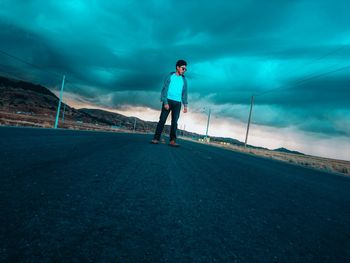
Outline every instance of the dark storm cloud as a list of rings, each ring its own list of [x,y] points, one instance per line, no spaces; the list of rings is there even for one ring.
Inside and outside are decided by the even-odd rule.
[[[217,114],[245,120],[251,96],[255,95],[256,107],[261,109],[254,116],[255,123],[278,127],[296,125],[303,130],[313,130],[328,134],[343,134],[335,123],[342,122],[342,114],[333,119],[327,116],[348,108],[349,94],[349,69],[318,77],[314,77],[349,65],[350,53],[348,2],[344,1],[295,1],[183,1],[92,1],[17,1],[3,0],[0,4],[0,49],[38,66],[39,70],[0,53],[0,69],[3,74],[12,75],[51,86],[58,86],[62,75],[67,75],[67,89],[101,106],[107,101],[117,108],[126,104],[158,108],[158,95],[165,75],[172,70],[177,59],[182,58],[189,62],[187,76],[189,80],[190,98],[198,100],[189,102],[195,107],[200,107],[199,103],[218,106]],[[237,110],[237,105],[241,105],[241,110]],[[304,119],[311,119],[306,124]]]
[[[289,82],[285,89],[282,88],[271,91],[270,95],[268,93],[260,95],[261,103],[270,104],[274,103],[284,105],[287,107],[308,107],[308,104],[312,106],[316,103],[325,108],[347,108],[349,105],[350,91],[349,87],[350,83],[350,76],[340,76],[336,77],[330,76],[324,79],[319,79],[311,80],[305,79]],[[273,92],[275,96],[271,95]]]
[[[256,104],[265,105],[277,105],[288,108],[295,107],[311,108],[317,105],[322,105],[323,108],[345,108],[349,107],[350,91],[349,87],[350,83],[350,76],[345,76],[333,77],[331,76],[325,79],[317,79],[313,80],[305,79],[297,79],[285,83],[285,86],[269,90],[261,90],[256,86],[244,87],[239,91],[222,91],[211,97],[211,101],[216,104],[224,104],[228,103],[235,104],[245,104],[249,101],[251,96],[254,95]]]

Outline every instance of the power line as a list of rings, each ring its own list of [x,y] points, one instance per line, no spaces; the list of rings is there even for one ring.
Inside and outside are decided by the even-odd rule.
[[[59,77],[61,77],[63,76],[55,72],[49,71],[45,69],[41,66],[39,66],[24,60],[9,53],[2,50],[0,50],[0,53],[20,62],[25,64],[36,68],[47,73],[49,73]]]
[[[298,84],[291,87],[283,88],[276,88],[272,89],[259,93],[253,96],[260,96],[273,91],[280,91],[294,88],[300,86],[304,85],[304,84],[308,83],[308,81],[315,79],[338,72],[348,69],[350,69],[350,65],[345,67],[344,67],[336,69],[336,70],[331,71],[316,75],[305,79],[299,80]]]
[[[324,55],[312,61],[310,61],[312,62],[306,65],[309,66],[313,64],[315,64],[313,63],[319,60],[322,60],[324,58],[328,57],[328,56],[336,53],[340,50],[344,49],[346,47],[350,46],[350,42],[349,44],[344,45],[334,50],[329,52],[330,53],[327,53]]]
[[[333,54],[334,54],[343,49],[350,46],[350,42],[349,44],[344,45],[333,50],[313,60],[309,63],[305,64],[303,68],[308,67],[311,65],[315,64],[315,62],[319,61]],[[333,71],[316,75],[314,74],[316,73],[309,74],[304,78],[297,81],[297,84],[302,83],[306,81],[314,79],[324,75],[328,75],[328,74],[337,72],[345,69],[349,67],[345,67],[343,68],[337,69]],[[276,88],[261,92],[254,95],[254,96],[258,96],[271,92],[275,90],[282,90],[289,89],[294,87],[298,87],[299,85],[295,86],[286,88]],[[331,66],[334,67],[334,66],[335,65]]]
[[[333,50],[315,59],[308,63],[304,64],[303,68],[307,67],[311,67],[309,66],[315,64],[315,62],[319,61],[331,55],[336,53],[341,50],[349,46],[350,46],[350,42],[349,44],[344,45],[335,49],[336,50]],[[281,75],[281,73],[285,73],[286,70],[278,73]]]
[[[26,82],[29,81],[24,79],[25,78],[19,77],[13,73],[16,70],[12,70],[12,72],[9,72],[1,71],[1,74],[5,77],[7,77],[17,81],[21,81]],[[7,65],[1,64],[0,65],[1,66],[7,67]]]

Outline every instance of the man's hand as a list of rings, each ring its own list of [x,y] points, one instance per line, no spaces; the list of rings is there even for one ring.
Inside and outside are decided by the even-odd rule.
[[[187,107],[184,107],[184,108],[183,112],[186,113],[187,113]]]
[[[169,110],[169,104],[164,104],[164,108],[167,110]]]

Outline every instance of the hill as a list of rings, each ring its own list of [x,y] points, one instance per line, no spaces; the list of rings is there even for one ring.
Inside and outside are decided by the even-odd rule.
[[[292,151],[282,147],[283,148],[279,148],[272,151],[287,153],[302,155],[304,155],[304,154],[297,151]]]
[[[113,126],[117,128],[127,127],[129,129],[133,129],[134,125],[136,130],[139,131],[147,132],[155,129],[156,124],[157,123],[144,121],[138,118],[134,117],[128,117],[121,114],[111,112],[98,109],[93,109],[81,108],[83,109],[79,109],[79,112],[85,113],[94,118],[94,119],[107,124]],[[136,124],[135,122],[136,119]]]

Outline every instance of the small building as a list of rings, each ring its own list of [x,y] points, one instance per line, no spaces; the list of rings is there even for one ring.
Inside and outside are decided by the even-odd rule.
[[[206,137],[202,138],[199,138],[198,141],[201,142],[210,143],[210,137]]]

